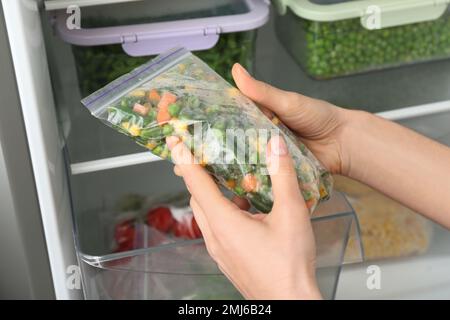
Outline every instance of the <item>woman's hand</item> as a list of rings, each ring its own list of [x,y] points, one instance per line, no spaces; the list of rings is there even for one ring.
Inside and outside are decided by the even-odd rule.
[[[344,174],[348,171],[348,158],[344,148],[343,140],[343,136],[349,116],[347,110],[335,106],[327,102],[304,96],[297,93],[284,91],[271,86],[266,83],[257,80],[250,76],[244,68],[240,64],[235,64],[232,70],[232,74],[236,84],[242,93],[258,104],[263,111],[276,114],[283,122],[300,137],[302,142],[306,145],[325,166],[331,173]]]
[[[296,93],[283,91],[252,78],[240,65],[235,64],[232,71],[236,84],[243,93],[262,107],[263,111],[273,112],[289,127],[296,132],[301,140],[332,173],[344,175],[368,185],[420,213],[450,228],[450,200],[448,202],[450,186],[450,148],[449,148],[395,123],[366,112],[343,109],[323,101],[307,97]]]
[[[267,150],[267,164],[272,183],[274,198],[273,210],[268,214],[259,214],[253,215],[243,209],[247,202],[242,202],[239,206],[224,197],[214,181],[200,165],[196,164],[190,151],[175,137],[168,137],[167,142],[171,150],[172,158],[176,164],[176,173],[182,176],[192,196],[191,205],[197,222],[202,232],[208,251],[220,269],[243,295],[247,299],[321,299],[315,278],[315,244],[308,210],[301,195],[293,163],[283,139],[278,137],[271,138]]]

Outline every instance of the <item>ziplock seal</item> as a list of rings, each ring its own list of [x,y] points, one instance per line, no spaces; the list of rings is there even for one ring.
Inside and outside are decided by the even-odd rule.
[[[81,103],[95,116],[102,111],[104,107],[109,105],[119,98],[126,94],[127,92],[156,77],[163,72],[177,64],[181,60],[191,53],[188,50],[182,47],[174,48],[166,53],[159,56],[145,64],[118,78],[106,86],[90,95],[82,100]]]

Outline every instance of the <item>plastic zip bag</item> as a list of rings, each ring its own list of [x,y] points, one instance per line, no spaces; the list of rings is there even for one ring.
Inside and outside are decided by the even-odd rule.
[[[315,157],[278,118],[268,119],[253,102],[228,83],[192,53],[183,48],[175,48],[159,56],[113,82],[82,100],[82,102],[94,116],[118,131],[129,136],[137,143],[147,148],[154,154],[164,159],[170,159],[170,152],[165,141],[166,136],[178,136],[192,152],[196,160],[214,177],[217,182],[239,196],[245,196],[256,209],[266,213],[271,210],[273,203],[270,177],[267,172],[265,161],[266,146],[271,136],[282,135],[294,160],[300,187],[308,209],[312,212],[319,202],[329,198],[332,187],[332,178]]]

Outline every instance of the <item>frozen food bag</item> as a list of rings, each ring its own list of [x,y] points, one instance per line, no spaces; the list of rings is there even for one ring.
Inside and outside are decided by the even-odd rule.
[[[239,196],[245,196],[256,209],[266,213],[271,210],[273,203],[270,177],[267,172],[265,161],[266,146],[270,138],[275,135],[282,135],[294,160],[300,187],[308,208],[312,212],[319,202],[329,198],[332,187],[332,178],[315,157],[277,117],[270,119],[264,115],[255,104],[222,78],[197,57],[184,48],[174,48],[123,76],[82,100],[82,102],[94,116],[116,130],[127,135],[139,144],[163,159],[170,159],[170,152],[166,143],[166,136],[177,136],[192,152],[196,160],[214,177],[217,182]]]

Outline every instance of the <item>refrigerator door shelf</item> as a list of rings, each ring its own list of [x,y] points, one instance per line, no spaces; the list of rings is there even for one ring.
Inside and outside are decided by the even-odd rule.
[[[78,233],[77,249],[81,264],[87,299],[107,298],[112,299],[193,299],[207,298],[220,299],[241,298],[238,293],[223,275],[209,255],[202,239],[186,240],[169,236],[149,226],[137,217],[134,221],[133,228],[132,250],[117,252],[115,248],[115,224],[130,220],[129,214],[98,210],[97,212],[86,212],[76,216]],[[363,258],[362,249],[353,251],[353,256],[349,257],[346,250],[350,238],[359,241],[359,225],[353,210],[342,194],[336,192],[329,201],[318,208],[312,219],[312,224],[316,241],[317,253],[317,278],[323,295],[327,298],[333,298],[336,288],[342,264],[346,262],[360,262]]]
[[[95,160],[76,163],[71,164],[71,174],[75,175],[88,173],[117,168],[124,167],[157,161],[161,161],[162,159],[152,154],[148,151],[149,152],[145,152],[125,155],[107,158]]]

